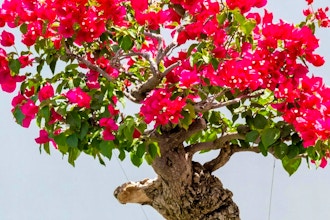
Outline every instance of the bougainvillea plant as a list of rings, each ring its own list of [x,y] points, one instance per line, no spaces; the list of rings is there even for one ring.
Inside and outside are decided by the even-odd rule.
[[[320,67],[325,61],[322,56],[315,52],[320,43],[315,34],[315,28],[330,28],[330,20],[327,14],[329,8],[313,8],[313,0],[306,0],[305,20],[297,24],[274,20],[272,13],[265,9],[267,0],[183,0],[56,0],[4,0],[0,10],[0,84],[2,91],[15,94],[12,101],[12,112],[17,123],[27,128],[35,121],[41,132],[35,139],[41,150],[67,155],[69,163],[74,164],[80,153],[91,155],[103,164],[112,157],[113,150],[118,150],[121,161],[129,154],[133,164],[138,166],[145,161],[150,164],[158,175],[157,179],[125,184],[116,190],[115,195],[121,203],[132,202],[151,205],[167,219],[238,219],[238,209],[231,199],[231,194],[212,173],[224,165],[234,153],[245,151],[260,153],[265,156],[270,154],[282,161],[284,169],[291,175],[298,169],[302,159],[324,168],[330,155],[330,88],[325,86],[321,78],[309,72],[311,66]],[[212,150],[219,152],[218,156],[203,164],[193,161],[194,154],[198,152],[206,153]]]

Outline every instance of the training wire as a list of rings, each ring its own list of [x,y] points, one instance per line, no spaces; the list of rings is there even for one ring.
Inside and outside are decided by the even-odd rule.
[[[275,159],[274,157],[273,164],[272,177],[271,181],[270,194],[269,205],[268,220],[272,219],[271,218],[271,214],[272,198],[273,190],[274,180],[275,164]]]

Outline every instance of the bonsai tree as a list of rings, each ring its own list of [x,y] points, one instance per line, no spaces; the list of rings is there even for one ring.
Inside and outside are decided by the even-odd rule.
[[[122,203],[135,203],[153,206],[165,219],[239,219],[239,209],[232,199],[232,194],[212,172],[224,166],[235,153],[251,151],[266,156],[270,154],[281,161],[285,170],[291,175],[298,169],[302,159],[319,167],[325,167],[329,158],[330,112],[330,89],[324,85],[322,79],[309,73],[310,66],[323,66],[324,58],[315,52],[319,45],[314,29],[330,27],[330,20],[326,14],[328,8],[314,9],[310,0],[304,13],[306,19],[297,25],[274,20],[271,11],[254,9],[266,7],[267,0],[243,1],[197,0],[193,1],[101,0],[58,1],[4,0],[0,12],[1,41],[0,56],[0,85],[3,92],[14,93],[12,112],[18,124],[27,128],[35,121],[40,128],[39,136],[34,139],[42,151],[64,154],[72,166],[81,153],[93,156],[102,164],[111,159],[113,150],[117,150],[122,161],[127,155],[135,166],[140,166],[144,161],[152,166],[158,178],[126,183],[116,189],[114,196]],[[198,162],[194,154],[217,151],[218,155],[204,163]],[[125,103],[135,103],[137,114],[131,114],[127,111]],[[17,49],[20,40],[25,49]]]

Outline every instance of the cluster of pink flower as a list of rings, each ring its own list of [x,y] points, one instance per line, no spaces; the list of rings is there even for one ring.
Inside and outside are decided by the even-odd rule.
[[[12,92],[16,89],[16,85],[18,82],[22,82],[25,78],[24,76],[11,75],[11,71],[10,70],[6,52],[1,47],[0,49],[0,85],[3,91],[11,93]]]
[[[166,9],[159,9],[156,11],[152,10],[148,10],[148,0],[131,0],[131,5],[135,12],[135,18],[137,22],[141,25],[147,25],[149,30],[157,30],[160,26],[161,25],[165,25],[166,27],[170,27],[172,22],[174,21],[179,23],[180,21],[180,17],[172,8]]]
[[[100,119],[99,124],[102,127],[104,127],[102,134],[104,140],[114,140],[115,138],[113,131],[117,131],[118,130],[118,126],[114,118],[116,116],[119,114],[119,110],[115,109],[112,104],[109,104],[108,106],[108,110],[110,114],[110,117],[102,118]]]
[[[77,104],[77,106],[83,108],[83,107],[87,108],[91,108],[90,107],[91,98],[88,93],[85,92],[79,87],[71,89],[70,90],[66,92],[65,96],[69,101],[69,102],[73,104]]]
[[[85,7],[90,4],[88,0],[70,1],[61,0],[57,1],[47,0],[43,1],[33,0],[4,0],[0,16],[3,20],[0,24],[2,28],[6,22],[9,27],[15,27],[22,24],[27,25],[27,29],[23,36],[22,42],[28,46],[32,46],[40,36],[47,38],[52,39],[56,47],[59,48],[61,43],[61,39],[64,38],[73,37],[78,46],[84,42],[91,42],[102,34],[106,28],[106,23],[109,19],[115,24],[124,25],[125,8],[123,6],[119,6],[120,0],[98,0],[99,5],[92,3],[89,7]]]
[[[140,111],[141,116],[143,116],[146,123],[155,122],[155,127],[162,125],[166,125],[170,123],[176,124],[179,123],[179,119],[184,117],[180,114],[182,110],[186,104],[185,100],[181,97],[172,98],[172,92],[167,89],[154,89],[143,102]]]

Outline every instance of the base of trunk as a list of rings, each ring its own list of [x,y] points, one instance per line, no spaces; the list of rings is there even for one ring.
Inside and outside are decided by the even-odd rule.
[[[192,177],[191,184],[187,184],[183,182],[167,182],[160,178],[153,180],[145,180],[135,183],[127,183],[117,188],[114,194],[117,199],[122,203],[132,203],[147,204],[155,208],[166,220],[189,220],[193,219],[204,220],[239,220],[239,211],[238,206],[232,201],[232,192],[224,188],[220,180],[207,171],[198,163],[193,163]]]

